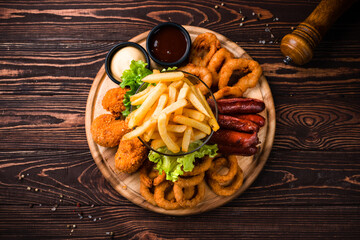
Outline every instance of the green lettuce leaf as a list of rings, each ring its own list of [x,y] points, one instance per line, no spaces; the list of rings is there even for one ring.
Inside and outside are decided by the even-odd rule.
[[[192,153],[179,157],[172,157],[160,154],[150,150],[149,156],[149,160],[156,163],[156,168],[161,174],[163,170],[166,174],[166,179],[175,182],[178,178],[180,176],[184,173],[183,171],[187,172],[192,171],[194,167],[194,163],[196,158],[202,158],[205,156],[215,157],[217,153],[218,149],[217,144],[213,145],[205,145],[198,150]],[[202,141],[198,140],[193,142],[189,145],[189,152],[195,149],[201,145]],[[166,147],[162,147],[156,150],[162,153],[171,153]]]
[[[132,60],[130,65],[130,69],[125,70],[121,76],[122,82],[120,83],[120,87],[123,88],[127,87],[131,89],[125,93],[123,102],[126,108],[122,113],[124,117],[128,116],[130,113],[131,102],[130,101],[130,96],[134,95],[136,91],[143,82],[141,80],[146,76],[152,74],[152,71],[146,68],[147,64],[148,63],[144,63],[142,60],[136,61]]]

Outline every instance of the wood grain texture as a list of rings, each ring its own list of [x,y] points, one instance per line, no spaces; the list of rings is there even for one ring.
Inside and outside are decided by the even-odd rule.
[[[0,232],[6,231],[3,237],[12,239],[18,236],[18,230],[26,234],[25,239],[47,239],[51,236],[56,239],[64,238],[75,239],[110,239],[106,232],[114,232],[116,239],[212,239],[217,236],[223,239],[232,239],[236,238],[247,239],[261,238],[276,239],[299,239],[334,238],[347,239],[360,235],[360,230],[352,227],[360,224],[360,208],[356,206],[314,207],[310,206],[298,207],[274,207],[270,208],[264,207],[234,207],[220,208],[210,212],[190,217],[170,217],[150,212],[140,208],[135,209],[103,206],[95,207],[59,207],[54,213],[47,207],[34,206],[33,208],[12,206],[5,209],[0,209],[0,214],[5,217],[0,220],[1,221],[14,223],[5,230],[0,224]],[[65,226],[69,224],[77,226],[73,232]],[[79,220],[78,211],[83,212],[84,218]],[[19,229],[20,225],[29,225],[28,229]],[[128,216],[121,219],[117,216]],[[300,231],[302,236],[297,235]],[[230,219],[237,219],[235,222]],[[191,222],[198,222],[192,225]],[[89,214],[92,218],[88,218]]]
[[[45,43],[0,43],[0,77],[0,105],[0,134],[2,135],[0,149],[55,149],[59,147],[63,149],[87,149],[86,137],[84,129],[84,122],[86,99],[93,79],[104,60],[106,53],[115,42],[89,42],[83,43],[67,41],[60,45],[53,41]],[[358,76],[360,72],[359,56],[360,46],[349,48],[328,46],[336,57],[326,56],[327,48],[322,49],[323,53],[319,56],[321,60],[313,60],[312,65],[307,67],[297,67],[282,65],[280,55],[277,59],[278,47],[267,45],[250,44],[245,42],[239,42],[245,45],[244,49],[261,63],[273,93],[276,106],[277,118],[276,140],[274,144],[274,149],[311,149],[320,148],[326,150],[341,150],[360,151],[360,127],[359,123],[360,105],[358,94],[360,90],[360,82]],[[37,139],[29,142],[28,139]],[[329,137],[337,140],[329,140]]]
[[[93,204],[98,205],[139,208],[117,193],[103,177],[88,150],[30,150],[26,151],[0,151],[0,196],[1,208],[10,205],[20,205],[25,206],[31,203],[52,206],[59,202],[61,193],[64,197],[61,205],[74,206],[78,203],[89,206]],[[313,205],[320,206],[357,205],[360,201],[360,179],[359,175],[360,169],[360,157],[359,152],[341,152],[273,150],[263,170],[259,176],[246,192],[229,202],[225,207],[232,206],[292,206]],[[23,173],[24,179],[18,179]],[[30,191],[26,190],[29,185]],[[35,192],[36,187],[39,191]]]
[[[312,12],[320,1],[289,0],[223,1],[130,1],[96,0],[34,1],[15,0],[0,2],[0,239],[110,239],[105,231],[114,231],[116,239],[205,238],[219,239],[248,238],[285,238],[289,239],[320,238],[359,239],[359,160],[360,153],[359,138],[360,46],[359,41],[360,21],[358,17],[359,1],[334,24],[315,50],[313,60],[301,68],[283,65],[279,44],[281,37],[289,33]],[[204,27],[222,34],[236,43],[261,64],[272,91],[277,111],[277,128],[273,150],[261,174],[246,192],[224,206],[204,214],[184,218],[163,216],[139,208],[115,192],[102,176],[92,159],[86,141],[84,120],[86,99],[93,79],[104,61],[107,51],[118,42],[125,41],[151,28],[161,22],[170,20],[187,25]],[[79,221],[75,206],[78,201],[84,206],[83,213],[104,217],[104,222]],[[78,227],[71,237],[66,225],[74,222]],[[59,194],[64,194],[63,201],[55,213],[50,210],[60,199]],[[253,11],[264,15],[259,21],[252,15]],[[243,27],[239,26],[242,16],[246,16]],[[19,173],[25,173],[24,180],[18,180]],[[275,37],[266,31],[266,23]],[[42,190],[35,193],[35,187]],[[167,231],[169,225],[174,231]],[[25,190],[28,185],[32,191]],[[36,204],[30,209],[30,203]],[[280,21],[273,21],[276,16]]]

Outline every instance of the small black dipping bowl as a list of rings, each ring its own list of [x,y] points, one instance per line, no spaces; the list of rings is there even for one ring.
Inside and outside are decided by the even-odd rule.
[[[124,42],[114,46],[108,53],[105,60],[105,69],[108,76],[114,83],[119,84],[120,84],[120,82],[114,78],[111,72],[111,62],[114,55],[114,54],[122,48],[130,46],[139,49],[144,55],[146,60],[147,66],[146,66],[149,70],[150,68],[150,59],[148,54],[144,48],[138,44],[133,42]]]
[[[158,25],[152,29],[148,35],[146,42],[146,48],[152,60],[158,64],[165,67],[180,66],[183,62],[187,60],[189,56],[191,47],[191,39],[189,34],[185,28],[178,24],[171,22],[166,22]],[[170,62],[166,62],[156,57],[153,51],[153,44],[154,38],[158,35],[161,30],[168,28],[166,29],[173,28],[174,28],[178,30],[184,35],[186,42],[186,48],[184,53],[181,57],[174,61]],[[175,42],[168,41],[173,45],[175,45]]]

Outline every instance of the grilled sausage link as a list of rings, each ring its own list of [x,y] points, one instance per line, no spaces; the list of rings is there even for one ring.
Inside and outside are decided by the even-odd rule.
[[[228,114],[232,115],[236,114],[253,113],[258,113],[264,110],[265,109],[265,105],[263,101],[257,99],[247,98],[233,98],[229,99],[221,99],[216,101],[219,113],[222,114]],[[213,99],[208,99],[208,103],[213,110],[215,108],[215,104]]]
[[[248,133],[238,132],[230,130],[222,129],[217,130],[219,131],[214,132],[212,136],[209,141],[211,142],[209,143],[215,143],[219,144],[232,146],[237,147],[247,148],[251,146],[253,146],[259,143],[258,137],[256,132],[252,133],[253,134]]]
[[[226,129],[243,132],[258,132],[259,130],[259,126],[255,123],[251,121],[246,119],[242,119],[231,116],[225,115],[221,115],[221,113],[218,117],[218,122],[220,126],[221,129]]]
[[[256,114],[236,114],[238,115],[233,115],[233,117],[240,119],[245,119],[255,123],[260,127],[264,126],[265,124],[265,118],[260,115]]]

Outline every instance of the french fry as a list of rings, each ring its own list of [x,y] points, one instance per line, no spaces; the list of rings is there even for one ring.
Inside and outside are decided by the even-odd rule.
[[[187,126],[185,125],[180,125],[168,124],[167,127],[168,132],[182,133],[186,130]]]
[[[187,95],[189,90],[190,89],[188,84],[184,83],[183,87],[179,90],[179,94],[177,98],[177,100],[183,99],[186,98]]]
[[[159,139],[155,139],[152,141],[150,146],[154,149],[156,150],[160,148],[161,147],[166,146],[164,142],[160,137]]]
[[[192,127],[190,127],[188,126],[184,133],[182,141],[182,150],[183,152],[187,152],[188,150],[189,144],[190,146],[191,137],[193,133]]]
[[[184,77],[184,73],[179,71],[180,72],[171,72],[157,73],[148,75],[141,80],[144,82],[152,83],[167,82],[172,82],[182,80]]]
[[[187,117],[189,117],[196,120],[201,122],[205,120],[205,115],[202,113],[198,111],[193,109],[183,108],[183,115]]]
[[[173,121],[177,123],[186,125],[192,127],[201,131],[207,134],[208,136],[211,132],[211,129],[209,125],[206,125],[206,124],[190,118],[180,115],[176,115],[173,117]]]
[[[217,131],[220,127],[212,111],[205,98],[198,88],[195,88],[195,90],[197,93],[197,94],[202,102],[207,111],[210,115],[210,119],[208,121],[210,125],[213,130],[213,131]]]
[[[152,116],[157,106],[159,101],[156,102],[158,103],[155,103],[147,113],[145,116],[144,121],[144,122],[150,119]]]
[[[130,101],[132,102],[143,96],[149,92],[150,90],[154,88],[154,87],[155,86],[151,85],[149,86],[144,90],[134,95],[130,96]],[[134,105],[133,103],[132,105]]]
[[[182,99],[185,99],[189,91],[189,85],[185,83],[184,83],[182,88],[180,90],[178,95],[177,100],[178,101]],[[180,115],[182,114],[182,110],[181,108],[175,111],[175,115]]]
[[[157,69],[153,69],[153,74],[159,74],[160,72],[161,71]]]
[[[157,126],[155,121],[152,122],[155,123],[151,125],[144,134],[143,137],[146,142],[150,141],[153,134],[156,129]]]
[[[156,123],[150,120],[149,120],[145,122],[140,126],[136,128],[132,131],[125,134],[122,138],[124,140],[128,140],[132,139],[141,135],[149,128],[153,125],[156,125]]]
[[[129,100],[131,101],[131,105],[137,106],[135,105],[141,105],[148,97],[151,93],[151,90],[154,88],[150,88],[150,90],[142,96],[141,96],[134,100]],[[145,89],[144,91],[146,91]]]
[[[180,147],[176,144],[169,135],[166,128],[168,117],[165,115],[167,114],[161,113],[158,119],[158,130],[161,137],[168,149],[174,153],[176,153],[180,151]]]
[[[187,97],[192,104],[193,104],[196,109],[205,115],[209,117],[210,117],[209,113],[207,111],[200,100],[197,96],[193,91],[189,91]]]
[[[192,139],[194,141],[202,139],[206,137],[208,135],[204,133],[205,132],[199,131],[195,131],[194,129]]]
[[[160,139],[161,137],[158,131],[154,131],[150,138],[153,139]]]
[[[175,81],[173,82],[168,86],[171,87],[169,86],[176,88],[177,89],[181,87],[181,85],[182,87],[184,82],[182,81]]]
[[[169,90],[169,95],[168,106],[175,102],[177,97],[177,89],[173,86],[170,85],[168,88]]]
[[[171,113],[183,108],[183,107],[187,105],[188,101],[185,99],[181,99],[168,106],[161,111],[161,113],[165,113],[166,115],[170,115]]]
[[[159,99],[158,105],[157,106],[155,110],[152,115],[152,118],[155,122],[157,118],[158,118],[162,111],[165,107],[168,100],[168,95],[166,94],[162,94]]]
[[[137,110],[132,116],[130,120],[129,119],[128,127],[131,128],[135,127],[135,126],[139,125],[144,118],[147,112],[157,100],[160,96],[161,94],[167,90],[167,85],[162,83],[160,83],[156,85],[156,87],[151,92],[148,97],[147,101],[144,102]],[[147,75],[150,76],[152,75]]]

